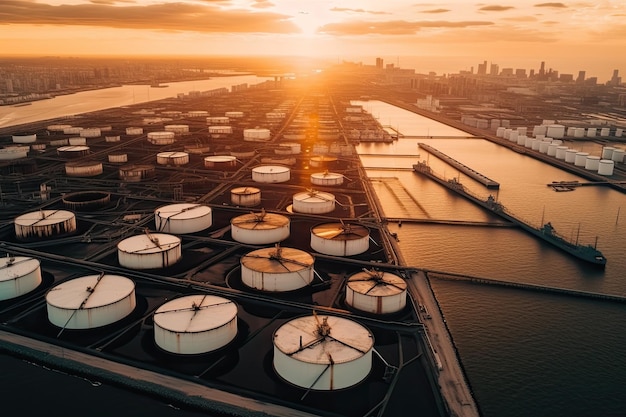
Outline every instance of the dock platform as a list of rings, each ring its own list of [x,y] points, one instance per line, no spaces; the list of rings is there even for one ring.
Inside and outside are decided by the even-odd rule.
[[[418,146],[452,166],[471,178],[479,182],[489,189],[499,189],[500,184],[480,173],[431,146],[420,142]]]

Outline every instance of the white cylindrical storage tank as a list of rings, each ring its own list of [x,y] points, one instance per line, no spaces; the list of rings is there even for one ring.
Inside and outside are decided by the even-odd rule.
[[[259,205],[261,202],[261,192],[259,188],[251,187],[238,187],[231,190],[231,202],[233,205],[247,207],[253,207]]]
[[[587,137],[595,137],[597,132],[597,128],[588,128],[587,131]]]
[[[612,159],[612,155],[615,149],[614,147],[606,146],[602,148],[602,153],[601,155],[602,159]]]
[[[72,212],[64,210],[41,210],[23,214],[14,219],[16,238],[21,239],[57,237],[76,232],[77,227],[76,216]]]
[[[253,251],[241,257],[241,277],[243,284],[253,289],[270,292],[283,292],[296,290],[308,286],[314,278],[314,257],[306,252],[298,249],[281,247],[277,245],[273,248],[264,248]]]
[[[589,155],[591,156],[587,156],[587,158],[585,162],[585,169],[587,170],[594,171],[598,171],[599,166],[600,158],[601,157],[597,156]]]
[[[576,155],[578,152],[578,150],[574,149],[567,149],[565,155],[565,162],[572,163],[576,162],[575,161]]]
[[[97,176],[103,173],[103,166],[101,162],[97,161],[79,161],[75,162],[69,162],[65,164],[66,175],[70,176],[79,177],[90,177]]]
[[[65,129],[68,129],[72,127],[71,125],[63,124],[53,124],[47,126],[47,130],[51,132],[63,133]]]
[[[9,300],[26,294],[38,287],[42,281],[40,261],[34,258],[18,256],[0,258],[0,301]]]
[[[539,135],[545,135],[547,131],[547,126],[545,125],[535,125],[533,128],[533,136],[537,137]]]
[[[83,157],[89,154],[90,150],[89,146],[78,145],[76,146],[62,146],[57,149],[57,154],[62,157],[66,158],[70,158],[70,159]]]
[[[275,165],[263,165],[252,168],[252,177],[253,181],[261,183],[278,183],[285,182],[290,180],[290,168],[285,166]]]
[[[625,150],[616,148],[616,149],[613,150],[612,157],[611,159],[615,162],[621,163],[624,161],[624,157],[626,152]]]
[[[170,125],[166,125],[164,126],[164,130],[168,132],[172,132],[176,134],[182,134],[189,133],[189,127],[188,125],[180,124],[174,124]]]
[[[207,229],[212,226],[212,209],[208,206],[192,203],[182,203],[178,204],[172,204],[160,207],[155,210],[155,227],[157,231],[166,233],[185,234],[198,232]]]
[[[511,133],[513,130],[509,128],[505,128],[503,135],[503,138],[507,140],[510,140]]]
[[[284,154],[288,155],[295,154],[300,154],[301,152],[301,145],[300,143],[292,142],[287,142],[283,143],[280,143],[276,149],[275,148],[275,153],[278,154]]]
[[[187,116],[191,118],[201,117],[205,117],[209,116],[209,112],[204,110],[193,110],[187,112]],[[181,112],[163,112],[164,115],[167,115],[173,117],[180,116]]]
[[[566,136],[571,137],[575,135],[575,127],[569,126],[571,127],[567,127],[566,134]]]
[[[516,143],[519,145],[525,145],[527,136],[523,135],[520,135],[518,132],[517,139]]]
[[[519,133],[516,131],[514,131],[512,130],[509,135],[509,141],[514,142],[512,143],[517,143],[518,141]]]
[[[70,137],[72,138],[68,138],[68,143],[70,146],[85,145],[87,144],[87,142],[86,138],[82,137]]]
[[[497,134],[497,130],[499,129],[500,125],[500,120],[498,119],[491,119],[489,123],[490,123],[490,129],[496,131],[496,136]],[[500,135],[499,137],[501,137]]]
[[[229,111],[225,112],[225,117],[239,119],[243,117],[244,116],[244,112],[240,111]]]
[[[14,134],[16,135],[12,135],[12,142],[15,143],[25,144],[26,143],[32,143],[36,142],[37,138],[37,134]]]
[[[200,143],[196,144],[188,144],[184,146],[184,151],[191,154],[197,155],[201,155],[209,152],[210,150],[210,146],[205,144],[201,144]]]
[[[231,219],[231,233],[233,240],[243,243],[260,245],[263,244],[277,243],[289,237],[290,233],[290,221],[288,217],[279,214],[271,213],[267,213],[263,210],[262,212],[245,214]]]
[[[270,130],[265,128],[254,128],[252,129],[243,129],[243,137],[244,141],[270,141]]]
[[[229,169],[233,169],[237,167],[237,157],[230,155],[214,155],[212,156],[208,156],[204,158],[204,167],[210,169],[225,170]]]
[[[564,160],[566,155],[566,150],[567,152],[568,148],[569,147],[562,145],[556,147],[556,151],[555,155],[556,159]]]
[[[389,272],[363,269],[364,270],[353,275],[348,279],[346,286],[346,303],[355,309],[375,314],[386,314],[398,312],[405,308],[407,296],[407,283],[399,276]]]
[[[612,160],[601,159],[598,164],[598,174],[608,176],[613,175],[614,167],[614,161]]]
[[[555,143],[549,143],[546,154],[549,156],[555,156],[557,148],[559,145]]]
[[[546,154],[548,152],[548,148],[550,144],[550,142],[545,141],[541,141],[539,145],[539,149],[540,153],[542,153]]]
[[[524,127],[517,127],[517,130],[520,136],[521,135],[527,136],[527,127],[523,126]]]
[[[179,354],[201,354],[211,352],[224,347],[237,336],[237,307],[235,303],[219,296],[198,294],[185,296],[174,299],[160,306],[153,315],[154,329],[154,338],[156,345],[167,352]]]
[[[585,128],[575,128],[574,135],[574,137],[579,138],[581,138],[585,136]]]
[[[158,153],[156,158],[158,164],[163,165],[168,165],[181,166],[189,163],[189,154],[185,152],[175,151],[168,152],[162,152]]]
[[[126,134],[130,136],[142,135],[143,133],[143,128],[139,127],[127,127],[125,130]]]
[[[152,165],[136,165],[133,164],[120,167],[119,172],[119,178],[125,181],[130,182],[139,182],[145,179],[153,178],[156,174],[155,167]]]
[[[624,129],[622,128],[616,128],[615,134],[616,138],[617,136],[618,138],[623,136],[623,133]]]
[[[214,138],[219,138],[233,133],[233,130],[232,126],[226,125],[212,125],[208,127],[208,131],[211,137]]]
[[[226,125],[230,123],[229,117],[223,116],[212,116],[206,118],[206,123],[209,125]]]
[[[524,135],[523,137],[525,138],[524,145],[524,147],[528,148],[532,148],[532,144],[535,139],[531,137],[527,136]]]
[[[34,151],[44,151],[46,148],[46,144],[44,143],[36,143],[31,145],[31,149]]]
[[[324,254],[338,256],[351,256],[363,253],[369,249],[370,236],[369,229],[363,226],[341,223],[326,223],[312,227],[310,245],[313,250]]]
[[[334,186],[343,184],[344,177],[343,174],[325,171],[325,172],[311,174],[310,178],[312,185],[329,186]]]
[[[8,146],[0,149],[0,160],[13,160],[22,158],[26,158],[30,149],[30,146],[24,145],[16,145],[12,146]]]
[[[67,126],[67,127],[63,129],[63,133],[66,134],[80,134],[80,132],[84,129],[81,127]]]
[[[109,154],[108,157],[108,161],[111,163],[125,163],[129,160],[126,153],[115,153],[113,154]]]
[[[159,131],[156,132],[148,132],[147,138],[149,142],[155,145],[162,145],[173,144],[175,141],[175,132]]]
[[[312,315],[289,320],[273,333],[273,366],[278,375],[287,382],[302,388],[320,391],[331,391],[350,387],[364,380],[371,371],[374,340],[372,333],[365,327],[354,321],[334,316]]]
[[[496,134],[497,138],[498,137],[504,138],[504,136],[506,128],[504,127],[497,127]]]
[[[610,128],[605,127],[600,129],[600,136],[603,137],[608,137],[610,134]]]
[[[119,135],[115,135],[111,136],[105,136],[105,142],[110,143],[120,142],[121,138],[121,136]]]
[[[335,208],[335,196],[330,193],[311,190],[309,191],[298,193],[293,196],[293,211],[298,213],[317,214],[332,212]]]
[[[174,265],[182,258],[181,239],[173,235],[161,233],[147,233],[127,238],[118,243],[118,260],[121,266],[133,269],[147,269],[162,268]]]
[[[536,135],[536,139],[540,140],[541,141],[546,141],[546,136],[543,134],[538,134],[540,135]],[[547,142],[551,142],[551,139],[548,139]]]
[[[565,126],[558,124],[552,124],[547,126],[546,135],[554,138],[558,138],[560,139],[564,137],[565,133]]]
[[[50,289],[46,295],[48,319],[53,325],[66,329],[80,329],[84,330],[96,328],[117,322],[132,313],[136,306],[135,285],[133,281],[123,276],[105,274],[91,275],[73,279],[63,282]]]
[[[584,167],[586,163],[587,158],[589,155],[589,153],[585,152],[578,152],[576,155],[575,160],[574,162],[575,166]]]
[[[321,155],[319,156],[315,156],[311,157],[309,162],[311,167],[322,168],[328,167],[335,164],[336,163],[338,159],[336,157]]]
[[[99,128],[85,128],[81,130],[79,135],[84,138],[91,138],[100,137],[101,135],[101,129]]]
[[[531,149],[534,150],[539,150],[541,141],[535,138],[536,139],[532,139],[531,144]]]

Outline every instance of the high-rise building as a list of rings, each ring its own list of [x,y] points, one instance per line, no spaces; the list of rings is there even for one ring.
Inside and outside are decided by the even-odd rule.
[[[381,58],[376,58],[376,67],[380,69],[383,69],[383,59]]]
[[[477,75],[486,75],[487,67],[487,61],[482,62],[484,63],[478,65]]]
[[[584,70],[580,70],[582,71],[579,71],[578,76],[576,80],[577,83],[584,83],[585,79],[586,73]]]
[[[492,62],[490,69],[490,75],[495,76],[497,76],[499,73],[499,65],[497,64],[493,64]]]
[[[619,86],[621,83],[621,77],[619,77],[619,71],[620,70],[616,69],[613,71],[613,75],[610,81],[609,80],[609,85],[614,86]]]
[[[543,61],[542,60],[539,71],[539,75],[542,76],[545,74],[545,62]]]

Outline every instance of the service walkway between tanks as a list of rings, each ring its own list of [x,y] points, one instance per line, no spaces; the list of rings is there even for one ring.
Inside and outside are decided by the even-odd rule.
[[[173,401],[179,399],[181,403],[192,404],[203,409],[228,415],[233,415],[266,417],[269,415],[279,417],[317,417],[317,415],[253,399],[222,391],[180,379],[123,364],[40,341],[0,330],[0,352],[7,351],[16,356],[26,356],[35,362],[37,357],[52,368],[55,363],[65,369],[69,368],[77,372],[84,372],[86,368],[90,368],[90,375],[100,376],[103,380],[118,381],[122,378],[127,386],[131,385],[138,390],[149,394],[156,391],[162,396],[165,389],[169,391],[168,397]]]
[[[410,292],[420,305],[424,306],[424,312],[420,312],[429,339],[440,365],[438,380],[442,396],[446,401],[451,417],[480,417],[479,412],[458,359],[455,348],[440,310],[427,278],[423,271],[416,271],[411,274],[411,278],[408,282]],[[424,315],[427,311],[428,317]]]

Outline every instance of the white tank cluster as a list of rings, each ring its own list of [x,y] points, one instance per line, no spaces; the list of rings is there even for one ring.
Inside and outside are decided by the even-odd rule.
[[[189,163],[189,155],[187,152],[175,151],[169,151],[167,152],[161,152],[157,154],[156,158],[157,164],[161,165],[165,165],[180,166],[185,165]]]
[[[72,212],[64,210],[41,210],[23,214],[14,219],[16,237],[20,239],[45,238],[61,237],[75,232],[77,228],[76,217]]]
[[[320,253],[336,256],[351,256],[363,253],[368,250],[370,238],[369,229],[360,225],[354,225],[347,223],[325,223],[311,227],[311,236],[310,245],[312,249]]]
[[[406,305],[407,295],[407,285],[404,279],[397,275],[389,272],[363,269],[363,270],[349,277],[346,286],[346,303],[356,309],[366,312],[376,314],[388,314],[398,312],[404,309]]]
[[[289,383],[302,388],[320,391],[331,391],[351,387],[364,380],[371,373],[374,339],[372,333],[365,327],[355,321],[335,316],[321,316],[315,315],[302,317],[288,321],[275,331],[273,337],[274,352],[273,361],[274,368],[278,375]]]
[[[34,258],[18,256],[8,256],[0,259],[0,301],[11,299],[27,294],[39,286],[42,282],[42,276],[41,272],[40,261]]]
[[[277,165],[263,165],[252,168],[252,180],[259,183],[279,183],[286,182],[290,180],[290,173],[291,171],[289,167]]]
[[[172,204],[160,207],[155,210],[155,227],[157,231],[166,233],[181,234],[195,233],[212,227],[212,211],[211,207],[205,205],[192,203],[181,203],[179,204]]]
[[[162,233],[147,233],[127,238],[118,243],[118,260],[121,266],[137,270],[163,268],[176,264],[182,257],[181,239],[173,235]]]
[[[243,130],[243,137],[244,141],[261,142],[265,142],[270,140],[270,130],[265,128],[251,128]]]
[[[153,315],[154,327],[154,339],[157,346],[168,352],[178,354],[204,354],[222,348],[232,341],[237,336],[237,307],[235,303],[227,299],[212,295],[190,295],[174,299],[160,306]]]
[[[231,190],[231,202],[233,205],[247,207],[253,207],[259,205],[261,202],[261,189],[254,187],[236,187]]]
[[[272,213],[268,213],[263,210],[261,212],[245,214],[231,219],[231,235],[234,240],[242,243],[258,245],[276,243],[286,239],[290,234],[290,222],[289,218],[280,214]]]
[[[314,278],[314,257],[306,252],[298,249],[281,247],[277,244],[274,248],[264,248],[250,252],[240,259],[242,282],[247,286],[257,290],[271,292],[281,292],[297,290],[308,286]]]
[[[292,199],[293,202],[292,207],[294,212],[310,214],[319,214],[332,212],[335,208],[335,196],[330,193],[312,190],[307,191],[295,194]]]
[[[132,313],[136,306],[135,285],[133,281],[123,276],[103,274],[91,275],[65,281],[51,288],[46,295],[48,319],[54,325],[63,329],[77,329],[84,330],[96,328],[117,322]]]

